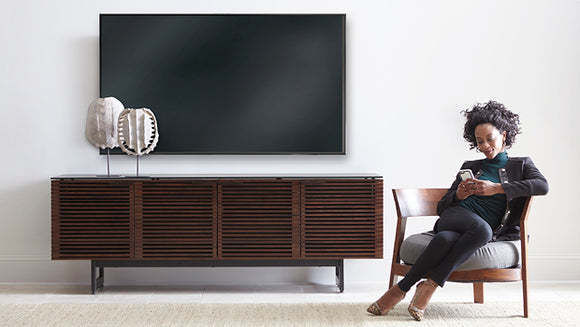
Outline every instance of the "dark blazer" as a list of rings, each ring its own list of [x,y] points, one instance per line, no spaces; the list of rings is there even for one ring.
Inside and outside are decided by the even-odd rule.
[[[548,183],[546,179],[535,166],[529,157],[516,157],[510,158],[506,164],[504,177],[500,171],[503,188],[507,197],[509,213],[503,224],[503,227],[496,230],[494,238],[498,240],[510,240],[519,239],[519,222],[526,197],[537,195],[544,195],[548,193]],[[461,201],[456,198],[456,191],[462,179],[458,175],[451,187],[439,202],[437,208],[438,215],[441,215],[448,207],[458,205]],[[479,171],[482,163],[485,159],[470,161],[465,162],[460,169],[471,169],[475,174]]]

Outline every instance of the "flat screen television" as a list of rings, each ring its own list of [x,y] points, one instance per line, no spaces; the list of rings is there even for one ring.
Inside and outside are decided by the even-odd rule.
[[[153,154],[345,154],[345,14],[100,14],[100,97],[112,96],[120,100],[126,108],[150,108],[156,115],[160,137]]]

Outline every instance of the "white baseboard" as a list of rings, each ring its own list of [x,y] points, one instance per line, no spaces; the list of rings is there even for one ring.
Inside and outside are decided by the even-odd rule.
[[[173,284],[180,283],[191,284],[200,283],[251,283],[256,281],[277,283],[278,282],[331,282],[333,268],[309,268],[305,267],[289,268],[225,268],[107,268],[106,273],[106,284],[126,283],[130,284],[139,283]],[[0,283],[39,283],[88,284],[90,280],[90,261],[57,260],[53,261],[49,257],[30,255],[5,255],[0,257]],[[580,280],[580,255],[534,255],[529,256],[529,281],[534,282],[555,282],[576,281]],[[357,260],[346,260],[345,265],[346,283],[367,282],[382,282],[383,274],[371,271],[375,268],[382,271],[390,265],[390,258],[381,260],[364,260],[358,264],[365,269],[357,269]]]
[[[3,255],[5,256],[0,256],[0,262],[13,261],[51,261],[51,258],[48,256],[44,256],[24,255]]]
[[[557,281],[580,280],[580,255],[531,255],[528,257],[529,265],[529,281]]]

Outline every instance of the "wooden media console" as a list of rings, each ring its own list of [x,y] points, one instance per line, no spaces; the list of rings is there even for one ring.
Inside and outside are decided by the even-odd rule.
[[[381,175],[299,175],[273,176],[269,175],[221,176],[197,175],[186,176],[158,175],[143,177],[130,176],[111,178],[86,175],[65,175],[51,178],[52,217],[52,260],[91,260],[91,289],[93,293],[104,285],[104,267],[223,267],[264,266],[335,266],[339,291],[344,289],[343,259],[379,259],[383,257],[383,181]]]

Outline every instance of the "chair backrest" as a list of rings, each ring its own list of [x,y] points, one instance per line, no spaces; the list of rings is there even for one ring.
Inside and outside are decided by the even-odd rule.
[[[428,188],[424,189],[392,189],[398,216],[402,218],[424,216],[437,216],[437,205],[448,189],[436,188]]]

